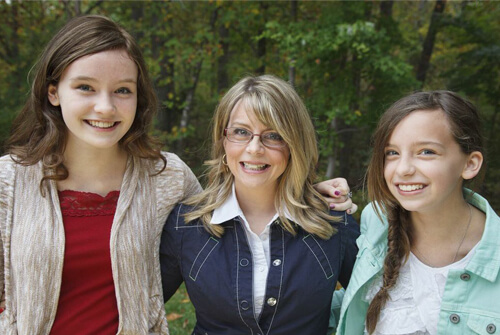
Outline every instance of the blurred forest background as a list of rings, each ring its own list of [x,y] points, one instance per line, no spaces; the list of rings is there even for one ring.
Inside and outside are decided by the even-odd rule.
[[[74,1],[0,1],[0,143],[8,136],[11,120],[23,104],[30,85],[29,71],[43,47],[54,33],[68,19],[79,14],[101,14],[109,16],[121,24],[137,38],[148,62],[161,103],[161,109],[154,131],[165,142],[165,149],[177,153],[199,176],[204,172],[203,163],[209,153],[209,127],[211,116],[220,96],[239,79],[248,74],[272,73],[290,81],[305,101],[317,128],[321,157],[317,172],[322,179],[340,176],[347,178],[355,193],[355,199],[362,207],[366,202],[360,191],[370,151],[370,136],[379,116],[393,101],[415,90],[448,89],[456,91],[472,100],[479,108],[483,117],[487,160],[485,180],[477,185],[477,190],[489,199],[496,210],[500,210],[500,32],[500,2],[490,1],[281,1],[111,1],[94,0]],[[189,333],[185,328],[193,325],[192,311],[182,318],[184,311],[172,312],[169,319],[181,318],[183,325],[172,331],[172,335]],[[190,301],[182,294],[176,296],[175,306]]]
[[[11,120],[22,105],[29,89],[29,72],[41,50],[53,34],[68,18],[82,14],[104,14],[119,22],[137,38],[148,62],[161,103],[161,109],[154,130],[162,139],[167,150],[177,153],[199,176],[204,172],[203,162],[209,154],[209,127],[211,116],[220,96],[239,79],[248,74],[272,73],[292,82],[308,107],[317,129],[321,156],[318,173],[321,179],[341,176],[346,178],[354,190],[361,190],[363,178],[370,151],[370,136],[379,116],[393,101],[414,90],[448,89],[456,91],[472,100],[482,113],[488,155],[484,182],[477,185],[477,190],[491,201],[496,210],[500,210],[500,116],[500,2],[487,1],[270,1],[119,1],[85,0],[81,1],[0,1],[0,143],[8,136]],[[367,201],[357,191],[355,200],[363,206]]]

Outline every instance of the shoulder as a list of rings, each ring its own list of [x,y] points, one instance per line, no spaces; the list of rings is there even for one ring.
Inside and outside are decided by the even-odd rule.
[[[187,178],[188,174],[192,173],[188,166],[175,154],[166,152],[162,152],[162,154],[166,160],[166,165],[162,172],[156,175],[155,175],[159,189],[163,192],[168,189],[175,190],[183,189],[184,185],[184,182]],[[160,171],[163,166],[163,162],[159,160],[156,163],[156,171]]]
[[[189,168],[186,163],[179,158],[176,154],[168,152],[162,151],[162,154],[166,160],[167,161],[166,170],[184,170],[189,169]]]
[[[373,233],[378,231],[382,231],[387,230],[388,225],[387,220],[380,206],[375,202],[370,202],[363,210],[361,216],[361,232],[364,234],[368,232]],[[376,207],[381,215],[381,218],[377,214]]]
[[[194,210],[194,207],[180,203],[175,205],[170,214],[164,227],[164,230],[173,230],[178,231],[179,229],[188,228],[203,227],[201,223],[197,220],[194,222],[186,222],[185,217],[186,214]]]
[[[330,210],[330,215],[335,217],[339,219],[339,221],[333,222],[332,221],[332,225],[341,233],[353,233],[358,236],[360,232],[360,227],[358,223],[353,216],[348,214],[344,211],[338,211]]]
[[[14,178],[15,170],[18,164],[16,163],[10,155],[5,155],[1,157],[0,158],[0,182],[2,185],[6,185],[11,184],[14,182]]]
[[[15,165],[16,163],[11,155],[5,155],[0,157],[0,165],[3,169],[3,167],[7,167]]]
[[[362,245],[370,245],[373,247],[380,248],[385,250],[387,243],[388,224],[386,219],[377,203],[371,201],[363,210],[361,216],[361,221],[360,225],[361,229],[361,235],[359,243]],[[378,207],[381,214],[381,219],[377,214],[375,207]]]

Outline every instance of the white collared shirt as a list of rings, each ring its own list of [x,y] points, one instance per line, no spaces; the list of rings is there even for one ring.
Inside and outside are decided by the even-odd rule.
[[[252,253],[253,269],[253,284],[254,312],[257,319],[262,309],[265,296],[267,277],[269,271],[270,259],[270,226],[279,216],[277,212],[266,226],[262,233],[258,235],[251,230],[249,224],[240,207],[236,196],[234,183],[232,187],[232,192],[221,206],[214,210],[210,224],[220,224],[229,220],[239,217],[243,225],[249,244]],[[291,217],[286,209],[285,214],[288,219],[295,222]]]

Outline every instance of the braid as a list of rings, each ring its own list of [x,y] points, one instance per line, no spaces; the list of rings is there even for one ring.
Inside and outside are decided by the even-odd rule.
[[[389,227],[388,230],[388,250],[384,261],[383,278],[383,284],[381,288],[377,293],[370,304],[367,312],[366,321],[366,327],[369,334],[373,333],[376,327],[380,313],[389,297],[389,290],[394,287],[397,281],[401,267],[406,261],[410,250],[411,228],[408,212],[399,206],[390,209],[387,214]]]

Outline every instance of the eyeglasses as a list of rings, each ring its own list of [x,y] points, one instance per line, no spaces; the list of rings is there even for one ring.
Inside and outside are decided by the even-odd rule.
[[[283,138],[276,132],[272,131],[267,131],[260,134],[254,134],[248,130],[243,128],[234,127],[224,128],[224,136],[231,142],[241,144],[248,144],[255,136],[259,136],[262,144],[267,147],[272,148],[281,148],[287,145]]]

